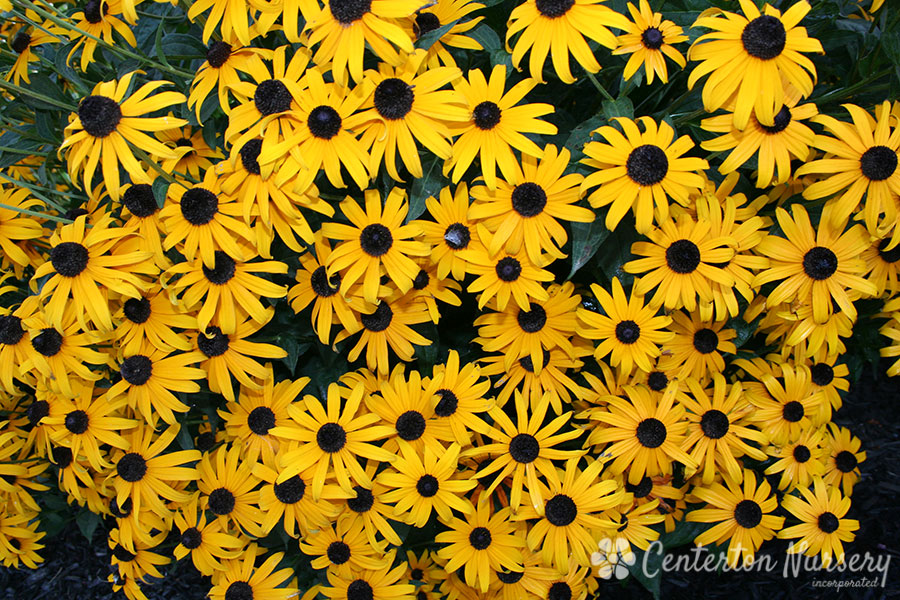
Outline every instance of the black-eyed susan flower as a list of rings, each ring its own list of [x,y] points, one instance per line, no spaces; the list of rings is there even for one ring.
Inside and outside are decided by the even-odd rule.
[[[382,501],[394,505],[396,518],[415,527],[424,527],[433,513],[446,522],[453,518],[454,511],[466,514],[473,510],[471,503],[464,499],[464,494],[476,486],[476,481],[456,476],[460,451],[459,445],[452,442],[440,456],[426,445],[421,457],[411,444],[400,442],[399,455],[391,464],[389,469],[379,474],[379,481],[389,490],[382,495]]]
[[[461,299],[456,295],[461,289],[460,284],[452,279],[442,279],[437,276],[435,266],[427,259],[420,258],[416,261],[421,268],[413,281],[413,286],[409,293],[415,301],[424,304],[433,323],[437,324],[440,320],[440,309],[437,302],[457,307],[461,305]]]
[[[243,45],[248,46],[257,34],[256,28],[251,26],[249,21],[252,11],[245,0],[203,0],[191,4],[187,12],[188,19],[193,22],[199,20],[205,11],[210,10],[209,15],[202,21],[203,26],[202,38],[204,43],[208,42],[217,26],[223,37],[227,39],[237,38]]]
[[[688,56],[692,61],[703,61],[691,73],[687,84],[691,88],[706,75],[711,75],[704,85],[702,97],[705,109],[710,113],[718,109],[734,96],[736,101],[733,116],[734,125],[741,130],[745,129],[753,111],[762,125],[775,126],[775,118],[784,104],[784,83],[790,84],[806,99],[812,92],[816,70],[812,61],[802,53],[823,53],[822,45],[817,39],[808,37],[806,29],[797,26],[812,7],[804,0],[798,1],[783,13],[767,3],[761,12],[751,0],[739,0],[743,15],[726,11],[717,11],[699,16],[694,26],[714,30],[699,37],[690,48]]]
[[[900,291],[900,243],[889,250],[891,237],[887,236],[880,239],[875,239],[867,250],[863,252],[862,258],[866,261],[868,273],[865,277],[874,284],[879,295],[886,293],[895,294]]]
[[[576,332],[576,310],[582,298],[574,292],[574,284],[567,282],[562,285],[551,285],[547,290],[549,298],[544,302],[531,302],[527,311],[512,303],[508,304],[505,310],[483,314],[476,319],[474,324],[478,329],[479,337],[474,340],[481,344],[486,352],[504,352],[507,368],[523,357],[529,356],[535,373],[539,374],[543,366],[543,351],[559,348],[574,359],[575,353],[571,340]]]
[[[553,280],[553,274],[543,268],[552,260],[545,256],[538,264],[532,263],[524,249],[516,253],[507,253],[504,249],[493,256],[487,251],[486,246],[471,246],[460,255],[468,263],[466,271],[477,276],[467,288],[468,292],[478,293],[478,306],[480,310],[491,301],[498,310],[505,310],[511,299],[521,310],[530,311],[532,302],[546,302],[549,298],[549,294],[542,284]],[[482,227],[479,237],[489,243],[490,235]]]
[[[312,558],[311,567],[318,569],[327,569],[327,572],[336,574],[343,578],[350,578],[361,571],[376,570],[389,566],[384,555],[378,556],[379,551],[368,544],[364,528],[357,522],[343,521],[335,525],[331,524],[311,533],[303,538],[300,543],[300,550]]]
[[[451,173],[451,181],[458,183],[477,155],[480,157],[481,173],[487,186],[492,189],[496,188],[496,171],[498,167],[505,178],[511,180],[515,178],[517,163],[513,148],[524,154],[538,158],[543,156],[542,149],[523,134],[554,135],[557,131],[556,126],[539,119],[553,112],[553,106],[543,103],[534,103],[517,106],[539,81],[532,79],[524,79],[505,92],[507,71],[505,65],[499,64],[493,67],[488,81],[481,70],[469,70],[468,79],[461,78],[454,82],[454,87],[464,98],[471,116],[467,121],[453,124],[453,134],[459,136],[454,143],[452,157],[445,163],[444,174]]]
[[[733,340],[736,336],[736,331],[725,327],[726,321],[704,321],[695,313],[687,314],[682,311],[675,311],[671,314],[673,321],[669,329],[675,334],[664,346],[665,355],[659,361],[661,370],[675,372],[679,378],[690,377],[704,381],[725,369],[723,354],[735,354],[737,350]]]
[[[284,557],[284,552],[271,553],[259,566],[255,564],[259,555],[265,551],[252,543],[242,556],[224,561],[224,570],[216,573],[213,586],[207,595],[213,600],[227,600],[248,598],[255,600],[286,600],[297,597],[299,591],[290,582],[294,576],[294,569],[287,568],[277,569]],[[307,594],[302,599],[307,600]]]
[[[104,0],[85,2],[81,10],[76,12],[70,17],[74,27],[69,33],[69,37],[75,41],[66,58],[67,65],[79,49],[81,49],[80,66],[82,72],[86,72],[90,64],[94,62],[94,54],[99,42],[94,38],[99,38],[108,43],[121,43],[113,33],[117,33],[128,46],[134,48],[138,46],[134,33],[127,23],[120,18],[130,5],[130,16],[126,16],[127,21],[133,25],[137,17],[134,8],[134,3],[130,0]],[[88,37],[82,34],[88,33],[93,37]]]
[[[593,428],[586,442],[593,445],[608,444],[606,450],[613,459],[608,468],[615,474],[628,471],[628,483],[638,484],[646,474],[651,476],[670,473],[673,461],[677,461],[689,468],[696,469],[698,465],[682,448],[688,424],[684,407],[680,402],[676,403],[676,394],[659,394],[642,385],[624,387],[626,397],[608,396],[604,398],[608,407],[608,412],[594,411],[590,414]]]
[[[118,577],[136,581],[143,581],[146,576],[162,579],[163,575],[157,567],[170,563],[171,559],[153,550],[162,542],[165,536],[165,532],[160,532],[151,537],[151,543],[147,544],[139,540],[134,544],[133,551],[128,550],[121,542],[119,531],[114,529],[109,534],[108,544],[111,551],[110,562]]]
[[[253,252],[249,250],[242,252],[243,260],[236,260],[223,251],[214,250],[214,264],[208,267],[199,257],[192,262],[180,263],[168,269],[161,278],[171,295],[180,294],[180,300],[188,311],[197,310],[197,322],[199,330],[205,330],[214,318],[224,333],[233,334],[238,324],[245,316],[262,325],[268,322],[268,314],[261,301],[262,298],[284,298],[288,289],[263,278],[258,274],[286,274],[288,269],[287,264],[277,261],[250,261]],[[174,282],[169,280],[173,277],[178,277]]]
[[[584,389],[567,374],[568,370],[577,371],[585,364],[579,359],[590,354],[590,350],[586,347],[575,346],[576,358],[570,358],[561,348],[543,352],[542,362],[543,366],[538,373],[530,356],[524,356],[509,367],[505,367],[506,359],[504,355],[489,356],[480,360],[483,364],[482,371],[485,375],[500,375],[493,387],[500,388],[496,401],[499,406],[505,405],[516,389],[520,389],[534,407],[548,400],[555,414],[561,414],[563,402],[571,402],[573,393],[578,398]]]
[[[380,0],[326,0],[323,7],[317,2],[300,2],[300,9],[306,22],[305,29],[308,33],[307,44],[311,47],[320,44],[313,59],[318,65],[330,64],[335,81],[346,86],[348,72],[353,81],[360,82],[363,78],[363,57],[366,43],[381,60],[397,66],[403,61],[397,49],[410,54],[414,49],[411,36],[402,29],[400,19],[408,17],[427,4],[421,0],[407,0],[391,3]]]
[[[681,397],[681,402],[687,410],[686,416],[690,422],[683,447],[697,463],[703,485],[711,485],[719,473],[731,481],[738,481],[742,476],[740,464],[737,459],[745,455],[757,461],[764,461],[767,455],[759,448],[769,441],[765,434],[749,426],[746,417],[752,410],[744,397],[740,381],[729,386],[720,372],[716,372],[712,377],[712,388],[705,387],[693,377],[687,377],[686,384],[688,393]]]
[[[542,71],[548,54],[552,56],[553,67],[560,80],[568,84],[576,82],[570,70],[570,54],[588,73],[596,73],[601,69],[585,37],[611,50],[617,47],[616,37],[608,28],[627,29],[628,22],[623,15],[602,4],[602,0],[529,0],[515,7],[510,15],[506,35],[507,50],[511,52],[513,66],[518,69],[520,61],[530,49],[529,66],[530,76],[540,83],[544,82]],[[511,51],[509,40],[521,33]]]
[[[545,565],[554,567],[563,574],[568,570],[570,556],[579,565],[586,566],[590,564],[590,555],[596,546],[594,532],[613,525],[600,516],[603,511],[621,504],[625,491],[617,488],[617,482],[611,479],[600,481],[597,476],[604,465],[603,461],[596,460],[584,469],[578,467],[579,459],[571,458],[566,461],[564,474],[554,468],[545,483],[537,480],[541,489],[538,493],[544,500],[536,506],[526,505],[516,519],[540,519],[531,525],[527,535],[527,546],[532,551],[540,551]]]
[[[502,248],[511,253],[517,253],[524,247],[531,262],[538,265],[544,252],[555,258],[565,257],[560,249],[569,238],[560,221],[588,223],[594,220],[594,213],[587,208],[574,205],[581,197],[579,187],[583,178],[577,173],[563,175],[569,164],[570,152],[564,148],[559,151],[553,144],[545,146],[541,160],[524,154],[521,167],[516,163],[514,177],[498,181],[496,189],[480,186],[472,188],[471,195],[475,201],[469,209],[468,218],[475,222],[483,223],[492,234],[488,250],[493,256]]]
[[[252,245],[256,239],[250,228],[237,218],[241,216],[241,207],[233,198],[220,192],[221,179],[214,168],[207,170],[200,184],[189,186],[174,184],[169,186],[167,200],[159,215],[167,234],[163,243],[163,249],[167,251],[175,247],[189,261],[193,261],[199,254],[204,266],[212,270],[216,265],[215,252],[219,250],[236,260],[243,260],[244,252],[238,241]]]
[[[819,111],[814,103],[798,104],[801,96],[794,87],[788,86],[784,103],[775,116],[772,125],[763,125],[753,115],[743,129],[738,129],[734,124],[734,119],[731,113],[713,116],[702,121],[701,126],[704,130],[721,134],[717,137],[700,143],[702,148],[711,152],[731,151],[718,167],[719,173],[726,174],[733,172],[753,158],[757,159],[756,187],[763,188],[788,182],[792,174],[791,163],[792,158],[805,163],[810,156],[815,134],[803,121],[813,118]]]
[[[204,102],[215,87],[217,91],[219,106],[226,114],[232,112],[228,97],[236,95],[233,87],[240,82],[240,73],[248,74],[264,71],[265,66],[261,59],[271,57],[271,50],[243,45],[233,35],[229,41],[215,40],[210,43],[206,51],[205,60],[198,69],[192,81],[189,95],[187,99],[187,106],[194,109],[199,123]]]
[[[466,35],[482,21],[483,16],[466,19],[471,13],[485,7],[481,3],[470,0],[437,0],[432,4],[426,5],[409,17],[413,34],[416,41],[429,33],[451,23],[452,27],[434,42],[428,50],[425,62],[429,69],[439,66],[456,66],[456,62],[448,48],[479,50],[483,49],[480,43],[473,38]]]
[[[657,74],[664,84],[668,82],[668,71],[665,58],[669,58],[682,68],[686,65],[685,57],[673,46],[688,40],[681,27],[668,20],[663,20],[663,14],[653,12],[647,0],[640,0],[639,9],[630,2],[627,6],[633,22],[627,22],[626,33],[617,37],[617,46],[613,50],[612,55],[630,55],[623,73],[624,80],[630,80],[643,64],[645,70],[647,83],[652,84]]]
[[[273,428],[286,425],[290,422],[288,407],[296,400],[303,389],[310,381],[307,376],[293,380],[281,380],[276,383],[270,363],[267,367],[269,373],[260,389],[242,387],[237,402],[229,402],[224,410],[219,409],[218,414],[225,422],[226,433],[234,443],[238,443],[242,446],[244,459],[251,462],[261,459],[262,463],[273,468],[276,464],[275,457],[284,441],[271,433]]]
[[[375,600],[388,600],[396,598],[411,597],[416,589],[412,584],[400,582],[404,576],[406,568],[402,563],[394,568],[396,551],[392,550],[384,554],[384,566],[376,570],[362,570],[345,577],[328,570],[327,575],[329,585],[322,588],[321,593],[331,600],[356,600],[356,598],[371,598]]]
[[[405,191],[395,187],[389,193],[383,205],[378,190],[365,190],[365,211],[350,197],[341,202],[341,210],[353,225],[330,222],[323,224],[322,233],[326,237],[343,241],[327,256],[326,273],[330,276],[341,271],[340,288],[343,295],[347,295],[351,286],[361,279],[363,296],[370,303],[378,303],[380,282],[383,271],[403,294],[409,291],[421,268],[409,257],[427,255],[429,251],[428,245],[413,239],[419,232],[418,226],[404,223],[408,210]]]
[[[770,446],[766,452],[776,461],[765,469],[765,475],[772,475],[781,474],[777,488],[790,491],[796,487],[805,488],[809,486],[813,477],[821,477],[825,471],[824,457],[827,451],[823,446],[823,428],[810,427],[795,440],[780,446]]]
[[[605,314],[589,310],[582,305],[577,308],[578,324],[577,333],[585,338],[600,341],[593,353],[597,362],[609,355],[611,365],[626,373],[630,373],[636,368],[648,372],[652,370],[651,360],[661,355],[660,346],[670,341],[675,333],[665,330],[671,322],[671,317],[658,315],[658,310],[647,307],[642,296],[631,291],[630,298],[626,298],[621,282],[617,277],[612,279],[612,295],[596,283],[590,287]]]
[[[859,465],[866,460],[866,452],[861,450],[861,442],[859,438],[853,435],[849,429],[829,422],[825,443],[827,451],[826,462],[826,470],[823,479],[826,485],[840,487],[845,494],[849,496],[860,475]]]
[[[3,542],[0,546],[0,558],[5,567],[19,568],[20,563],[32,569],[36,569],[43,559],[37,552],[46,546],[39,542],[46,536],[46,532],[37,531],[40,523],[28,514],[18,514],[7,512],[0,517],[0,532],[3,538]]]
[[[297,269],[296,276],[297,283],[288,291],[287,297],[294,312],[299,313],[312,304],[311,316],[312,326],[323,345],[329,342],[335,320],[351,335],[357,332],[362,326],[358,315],[371,310],[359,294],[360,290],[358,285],[341,292],[341,273],[328,274],[326,267],[332,251],[331,245],[320,231],[315,234],[314,252],[306,252],[300,258],[301,268]]]
[[[121,308],[113,314],[113,319],[118,323],[112,337],[117,341],[122,352],[127,355],[137,354],[142,348],[148,345],[163,352],[171,352],[175,350],[188,351],[193,347],[184,332],[197,330],[197,318],[189,313],[178,303],[173,304],[169,297],[158,284],[146,290],[137,298],[126,298],[121,304]]]
[[[824,208],[818,227],[814,229],[806,209],[798,203],[792,206],[793,217],[783,208],[776,209],[777,220],[786,238],[769,234],[757,247],[758,252],[770,258],[771,267],[757,274],[755,281],[757,285],[778,281],[778,286],[768,294],[766,305],[770,308],[782,302],[798,302],[811,305],[816,323],[825,323],[835,310],[834,304],[854,322],[857,313],[853,300],[878,293],[875,285],[865,279],[866,265],[860,257],[869,243],[864,229],[860,224],[845,230],[846,218],[835,224],[831,205]]]
[[[153,178],[131,173],[133,183],[127,187],[121,195],[122,207],[121,215],[125,222],[122,228],[136,231],[135,238],[140,240],[138,249],[152,252],[155,263],[161,269],[170,265],[171,261],[164,253],[162,245],[162,236],[163,230],[160,218],[160,209],[153,192]]]
[[[733,277],[721,268],[734,256],[733,243],[730,237],[711,234],[711,223],[707,221],[696,221],[686,214],[675,220],[670,218],[663,221],[660,227],[646,232],[650,242],[635,242],[631,249],[633,254],[643,257],[626,263],[623,268],[627,273],[644,274],[634,284],[634,292],[643,296],[655,290],[648,304],[652,307],[664,306],[668,309],[685,308],[692,312],[697,305],[697,298],[702,304],[715,301],[710,285],[714,281],[726,286],[733,286]]]
[[[459,353],[451,349],[445,363],[435,366],[433,370],[433,378],[422,381],[426,388],[426,394],[434,394],[439,399],[434,408],[435,426],[441,429],[446,429],[450,435],[441,435],[441,439],[453,439],[464,448],[470,445],[472,432],[487,432],[487,425],[478,414],[488,411],[494,403],[488,396],[490,381],[483,376],[477,364],[471,362],[461,365]]]
[[[788,554],[803,553],[808,556],[820,555],[823,567],[828,568],[835,559],[839,565],[844,562],[844,554],[842,542],[852,541],[855,536],[854,532],[860,528],[857,520],[844,518],[850,507],[850,498],[842,495],[838,487],[827,487],[820,477],[813,480],[813,489],[802,487],[798,488],[802,497],[787,494],[782,501],[782,506],[802,523],[782,529],[777,536],[782,539],[798,539],[788,548]]]
[[[570,413],[560,415],[545,425],[545,417],[550,405],[549,401],[540,402],[532,412],[527,398],[516,390],[515,398],[516,423],[502,409],[495,407],[489,412],[495,423],[485,435],[489,442],[477,446],[467,451],[465,455],[485,458],[479,469],[472,477],[480,479],[493,475],[493,482],[484,493],[490,495],[496,487],[512,478],[508,505],[514,515],[521,510],[523,489],[527,488],[531,506],[539,506],[548,498],[542,495],[543,488],[537,483],[539,474],[548,480],[554,478],[555,462],[575,457],[581,453],[576,450],[563,450],[555,447],[580,436],[581,432],[576,429],[561,431],[571,417]]]
[[[84,331],[75,320],[74,310],[63,316],[62,327],[54,327],[38,314],[33,314],[21,320],[29,334],[29,344],[24,346],[27,358],[19,367],[20,373],[34,373],[40,377],[52,391],[68,398],[75,398],[77,387],[72,385],[73,381],[98,381],[102,376],[90,367],[109,363],[109,357],[92,347],[104,338],[92,331]]]
[[[467,183],[461,182],[452,193],[449,186],[441,188],[438,200],[431,196],[426,199],[427,212],[435,221],[423,220],[414,221],[423,231],[422,239],[431,249],[430,259],[436,266],[438,277],[442,279],[450,275],[457,281],[462,281],[465,276],[467,262],[460,253],[468,248],[470,243],[477,242],[477,230],[467,217],[470,203]]]
[[[360,108],[360,138],[369,155],[368,168],[371,173],[377,173],[382,160],[389,175],[400,182],[404,179],[397,170],[397,155],[412,177],[420,179],[423,175],[417,142],[439,158],[445,160],[451,157],[451,132],[446,123],[450,121],[466,121],[469,117],[461,96],[454,89],[442,89],[461,75],[458,68],[436,66],[423,70],[421,66],[427,54],[425,50],[419,50],[407,57],[401,66],[395,67],[382,62],[377,70],[368,70],[366,74],[372,88],[370,96]]]
[[[373,312],[359,316],[362,326],[358,340],[348,354],[348,359],[352,362],[358,359],[365,348],[366,365],[369,369],[377,371],[380,375],[387,375],[390,368],[388,349],[392,350],[402,361],[407,362],[413,359],[415,349],[413,345],[426,346],[433,343],[410,326],[430,321],[430,317],[426,306],[409,295],[395,295],[381,299]],[[348,331],[343,329],[335,338],[335,344],[353,335]]]
[[[842,105],[852,117],[852,123],[845,123],[827,115],[819,115],[811,120],[823,126],[830,135],[816,135],[813,144],[827,154],[823,157],[805,164],[797,169],[797,177],[813,173],[825,177],[819,181],[812,182],[803,189],[803,198],[814,199],[833,196],[830,224],[839,229],[865,197],[862,213],[868,232],[879,237],[894,232],[888,248],[898,245],[900,231],[895,226],[900,214],[900,204],[897,199],[900,189],[900,172],[897,168],[900,140],[895,115],[891,114],[887,100],[878,109],[877,120],[861,107],[851,104]]]
[[[773,538],[783,525],[785,517],[772,514],[779,506],[768,482],[763,478],[758,479],[753,471],[745,469],[741,477],[734,479],[726,479],[726,486],[716,482],[708,487],[695,487],[692,492],[693,496],[707,503],[707,508],[697,509],[687,513],[686,520],[690,522],[716,523],[716,525],[696,537],[694,541],[699,545],[722,544],[728,539],[727,564],[732,567],[740,565],[749,566],[763,541]]]
[[[421,453],[425,447],[429,447],[437,455],[443,455],[445,448],[443,442],[449,441],[447,428],[437,428],[434,413],[437,402],[436,396],[426,389],[418,371],[409,372],[408,377],[404,375],[402,366],[398,365],[387,379],[379,383],[378,395],[371,395],[366,398],[367,409],[379,416],[381,422],[391,429],[391,434],[384,446],[386,450],[393,452],[403,443],[409,444]]]
[[[442,546],[437,552],[438,556],[447,561],[445,568],[449,573],[462,568],[468,585],[484,592],[488,590],[491,573],[504,570],[513,571],[521,571],[522,549],[526,544],[516,524],[512,521],[509,509],[504,507],[494,512],[491,502],[476,503],[475,510],[462,518],[455,517],[446,524],[450,530],[437,534],[435,541]]]
[[[257,462],[253,467],[253,474],[263,482],[259,492],[259,506],[264,516],[261,524],[263,532],[267,534],[273,531],[279,523],[283,523],[284,531],[292,537],[302,537],[315,530],[325,527],[336,519],[340,512],[337,501],[354,495],[334,485],[328,484],[323,487],[322,496],[318,499],[313,499],[311,491],[314,467],[299,475],[295,475],[279,483],[277,481],[279,470]]]
[[[198,470],[186,464],[200,460],[200,453],[196,450],[185,450],[167,451],[181,428],[177,423],[167,428],[158,435],[149,427],[141,426],[132,429],[125,437],[129,444],[128,448],[116,451],[112,457],[116,467],[106,478],[112,481],[117,505],[122,507],[129,498],[132,503],[132,509],[137,515],[145,507],[161,516],[168,517],[170,510],[162,499],[174,502],[187,502],[190,498],[190,494],[180,490],[180,482],[197,480]]]
[[[709,168],[705,159],[682,156],[695,146],[688,135],[675,139],[675,132],[667,122],[656,123],[651,117],[641,117],[636,121],[621,117],[615,119],[622,131],[610,125],[603,126],[596,130],[608,143],[591,141],[584,145],[585,158],[580,161],[595,170],[582,181],[582,192],[599,185],[587,198],[595,209],[610,205],[605,222],[608,229],[615,229],[628,210],[633,210],[638,234],[649,234],[654,219],[661,224],[669,219],[669,199],[686,206],[690,196],[703,187],[703,178],[695,172]],[[643,125],[643,132],[639,129],[638,124]]]
[[[290,425],[272,428],[272,434],[296,442],[292,448],[280,454],[280,469],[276,483],[281,483],[315,466],[315,474],[312,484],[312,495],[314,500],[320,499],[327,476],[332,475],[344,490],[351,491],[354,484],[372,486],[371,478],[359,463],[359,458],[366,458],[385,462],[393,461],[394,455],[371,442],[388,437],[392,432],[388,426],[378,425],[379,416],[370,412],[359,412],[366,392],[360,383],[350,389],[343,407],[341,388],[338,384],[329,384],[325,403],[311,395],[304,396],[303,405],[292,404],[287,410],[292,421]]]
[[[370,543],[373,547],[386,548],[388,543],[398,546],[402,543],[400,537],[387,519],[394,519],[392,506],[383,502],[380,497],[387,491],[384,485],[375,480],[371,486],[365,486],[357,485],[353,487],[352,493],[343,504],[340,519],[353,520],[362,522]],[[368,462],[366,470],[368,477],[374,480],[377,461]]]
[[[660,503],[658,499],[649,500],[640,504],[628,500],[628,494],[624,495],[626,502],[613,509],[608,510],[605,514],[610,520],[612,524],[606,531],[615,531],[615,535],[611,538],[604,538],[601,543],[608,539],[620,554],[622,550],[621,540],[627,542],[626,552],[635,547],[647,551],[651,543],[659,539],[661,533],[651,526],[664,522],[665,516],[657,510]],[[595,563],[591,555],[591,562]]]
[[[52,429],[50,439],[56,444],[70,448],[74,455],[81,453],[85,455],[94,469],[101,471],[111,466],[107,459],[105,451],[101,453],[100,446],[106,445],[123,450],[129,448],[129,443],[118,433],[137,426],[138,420],[124,418],[122,409],[126,403],[124,398],[114,402],[107,402],[105,398],[101,398],[103,391],[94,387],[93,382],[82,383],[77,395],[73,400],[62,401],[60,406],[44,419],[43,423]]]
[[[196,380],[202,380],[206,374],[202,369],[191,366],[202,360],[204,356],[199,352],[180,353],[171,355],[167,352],[156,349],[150,346],[144,346],[136,353],[123,357],[119,363],[120,380],[108,389],[107,396],[111,402],[124,397],[131,408],[139,413],[150,424],[156,426],[158,416],[169,425],[176,423],[175,413],[187,412],[189,408],[176,397],[175,393],[191,393],[199,391],[200,387]]]
[[[258,489],[259,479],[252,474],[252,463],[241,460],[241,448],[238,444],[230,447],[223,446],[209,454],[203,455],[197,467],[197,486],[200,492],[200,507],[211,512],[225,529],[238,528],[258,538],[262,535],[261,523],[264,516],[258,506]]]
[[[258,158],[260,165],[264,165],[281,156],[287,151],[293,159],[293,166],[277,176],[276,181],[280,182],[296,174],[295,188],[304,189],[310,185],[320,170],[324,171],[329,182],[335,187],[342,188],[346,187],[341,170],[342,165],[359,189],[365,189],[372,175],[368,168],[369,156],[356,131],[364,121],[360,108],[366,99],[369,85],[367,81],[352,88],[324,80],[322,68],[309,68],[303,78],[307,86],[296,98],[297,108],[290,116],[296,121],[294,134],[280,144],[265,148]]]
[[[67,31],[49,20],[42,22],[40,16],[32,10],[27,9],[23,12],[27,18],[33,22],[41,23],[39,27],[30,26],[26,23],[17,28],[10,31],[7,39],[10,49],[17,55],[14,62],[4,77],[7,81],[11,80],[17,85],[21,85],[21,81],[30,84],[29,71],[30,63],[40,60],[40,54],[35,50],[42,45],[60,42]]]
[[[203,331],[199,331],[194,341],[195,347],[206,357],[199,365],[207,374],[208,385],[212,391],[221,394],[230,401],[235,401],[232,377],[244,386],[259,389],[269,373],[254,357],[266,359],[279,359],[287,356],[287,352],[280,347],[270,344],[249,341],[245,339],[257,332],[263,326],[247,318],[237,323],[234,334],[225,334],[218,325],[212,325]],[[270,307],[267,312],[269,321],[274,313],[274,309]]]
[[[27,381],[29,378],[27,373],[22,373],[20,367],[28,357],[30,340],[26,330],[23,325],[22,317],[25,313],[21,306],[13,310],[0,315],[0,389],[9,394],[15,393],[17,389],[16,381],[24,377]]]
[[[809,370],[804,366],[792,367],[786,363],[779,366],[780,378],[771,372],[766,370],[763,363],[758,362],[754,364],[744,359],[738,359],[735,364],[744,369],[761,383],[755,385],[751,382],[745,383],[747,398],[756,409],[748,416],[749,420],[754,423],[768,436],[771,443],[778,445],[783,445],[797,439],[806,431],[821,424],[819,406],[824,400],[822,392],[811,387]]]
[[[62,226],[50,239],[49,259],[36,269],[33,279],[35,283],[45,276],[50,275],[40,288],[40,297],[45,303],[44,312],[50,325],[61,327],[66,313],[72,312],[83,329],[87,329],[88,322],[106,333],[113,329],[108,299],[110,291],[129,297],[139,297],[139,290],[147,289],[148,283],[139,275],[156,273],[156,268],[149,260],[153,255],[147,251],[115,252],[116,242],[129,235],[129,231],[112,226],[112,218],[107,215],[87,227],[86,216],[79,217],[74,223]]]
[[[174,524],[180,535],[178,544],[173,551],[175,558],[180,561],[189,555],[193,564],[202,575],[211,576],[214,572],[227,569],[224,560],[239,558],[246,545],[245,541],[224,529],[218,519],[208,520],[206,514],[198,509],[198,499],[196,495],[174,514]]]
[[[145,115],[185,101],[184,94],[172,91],[153,93],[169,82],[160,80],[146,83],[129,95],[136,72],[132,71],[117,80],[98,83],[89,95],[80,101],[77,111],[71,115],[65,130],[65,139],[59,149],[59,154],[66,154],[69,173],[73,181],[78,181],[80,174],[84,190],[93,190],[92,182],[99,162],[108,193],[115,200],[119,199],[120,181],[119,172],[120,164],[128,172],[143,172],[131,149],[131,145],[161,159],[177,158],[176,154],[166,146],[144,133],[164,131],[187,125],[186,120],[169,116],[152,118]]]

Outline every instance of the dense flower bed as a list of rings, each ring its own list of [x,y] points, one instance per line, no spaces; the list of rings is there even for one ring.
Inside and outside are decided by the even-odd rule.
[[[431,0],[201,0],[188,2],[2,0],[0,110],[0,557],[7,566],[39,567],[43,545],[70,518],[90,537],[99,528],[109,536],[112,587],[138,599],[179,560],[209,577],[213,600],[457,598],[583,600],[657,539],[692,541],[722,554],[729,565],[749,564],[767,539],[793,540],[790,550],[840,563],[858,528],[850,500],[866,454],[851,431],[831,422],[859,364],[900,354],[900,102],[890,102],[900,83],[900,19],[876,1],[781,2],[780,8],[740,2],[556,0]]]

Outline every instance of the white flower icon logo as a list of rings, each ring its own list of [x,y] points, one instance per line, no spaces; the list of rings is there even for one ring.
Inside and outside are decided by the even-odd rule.
[[[627,540],[623,538],[605,538],[598,543],[599,551],[591,554],[591,563],[598,568],[597,575],[604,579],[609,579],[614,576],[618,579],[623,579],[629,575],[628,567],[636,562],[636,558]]]

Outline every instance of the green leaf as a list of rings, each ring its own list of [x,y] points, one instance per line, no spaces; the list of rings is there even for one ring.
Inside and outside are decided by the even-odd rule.
[[[429,164],[425,164],[426,168],[423,172],[423,177],[415,179],[410,186],[409,197],[409,210],[407,215],[406,222],[416,219],[425,212],[426,206],[425,202],[428,197],[437,197],[439,194],[444,182],[439,165],[439,159],[433,157]]]
[[[200,58],[205,57],[207,50],[198,37],[187,34],[179,33],[169,33],[164,36],[162,40],[162,47],[165,51],[166,56],[171,57],[191,57]]]
[[[592,132],[606,123],[606,119],[600,116],[595,116],[586,120],[571,130],[570,134],[563,145],[572,153],[571,161],[574,163],[579,157],[583,155],[583,147],[590,140]]]
[[[152,185],[152,192],[159,208],[164,206],[168,188],[171,183],[161,178],[157,178]]]
[[[299,358],[312,345],[308,342],[302,342],[298,340],[294,334],[288,334],[277,338],[276,344],[282,348],[287,352],[287,356],[281,359],[284,364],[293,374],[296,368]]]
[[[182,425],[176,438],[179,445],[183,450],[189,450],[194,449],[195,446],[188,427],[184,425]]]
[[[485,50],[492,52],[501,49],[502,43],[496,32],[490,27],[483,23],[481,23],[468,33],[467,36],[479,42]]]
[[[415,47],[427,50],[443,36],[449,32],[459,21],[455,20],[429,32],[419,38],[416,42]]]
[[[613,101],[605,100],[602,104],[602,114],[609,120],[610,120],[616,117],[625,117],[630,119],[634,117],[634,107],[632,102],[627,96]]]
[[[100,523],[100,516],[88,510],[84,509],[76,516],[76,524],[81,532],[89,542],[93,540],[94,534]]]
[[[663,534],[659,539],[666,549],[670,549],[692,544],[694,539],[713,525],[706,523],[681,521],[677,521],[675,528],[672,532]]]
[[[650,548],[646,551],[636,550],[635,555],[636,559],[634,563],[628,567],[630,572],[653,596],[657,600],[660,598],[660,587],[662,572],[662,565],[664,554],[663,549],[657,544],[651,544]]]
[[[573,275],[593,257],[604,240],[609,236],[610,232],[599,219],[595,219],[592,223],[580,223],[576,222],[572,223],[572,264],[568,279],[571,279]]]

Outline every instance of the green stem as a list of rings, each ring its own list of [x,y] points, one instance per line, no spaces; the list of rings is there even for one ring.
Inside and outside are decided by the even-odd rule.
[[[592,73],[588,72],[587,76],[597,90],[608,100],[615,103],[615,99],[609,93],[600,83]]]
[[[0,208],[7,209],[27,215],[50,220],[67,224],[72,222],[71,220],[66,218],[47,214],[0,203]]]
[[[22,181],[13,179],[3,174],[1,177],[17,186],[27,189],[36,197],[44,202],[51,207],[55,209],[63,215],[67,210],[55,201],[52,200],[41,192],[39,186],[35,186]]]
[[[51,153],[43,153],[35,151],[22,150],[22,149],[4,146],[0,146],[0,152],[6,152],[18,154],[40,156],[47,156]]]
[[[2,88],[22,95],[31,97],[56,107],[64,109],[71,112],[77,111],[77,106],[63,102],[33,91],[8,82],[0,79],[0,88]]]
[[[124,57],[138,60],[160,71],[169,73],[184,78],[192,79],[195,74],[171,67],[169,67],[150,58],[142,55],[109,43],[101,38],[86,32],[74,26],[67,21],[39,7],[29,0],[14,0],[14,3],[23,5],[33,10],[40,15],[45,17],[54,23],[64,28],[94,41],[101,46]]]
[[[0,174],[1,177],[9,182],[33,191],[48,193],[69,198],[74,198],[79,200],[83,200],[83,196],[79,194],[75,194],[70,192],[64,192],[50,188],[36,185],[32,183],[19,180],[12,178],[5,174]]]

